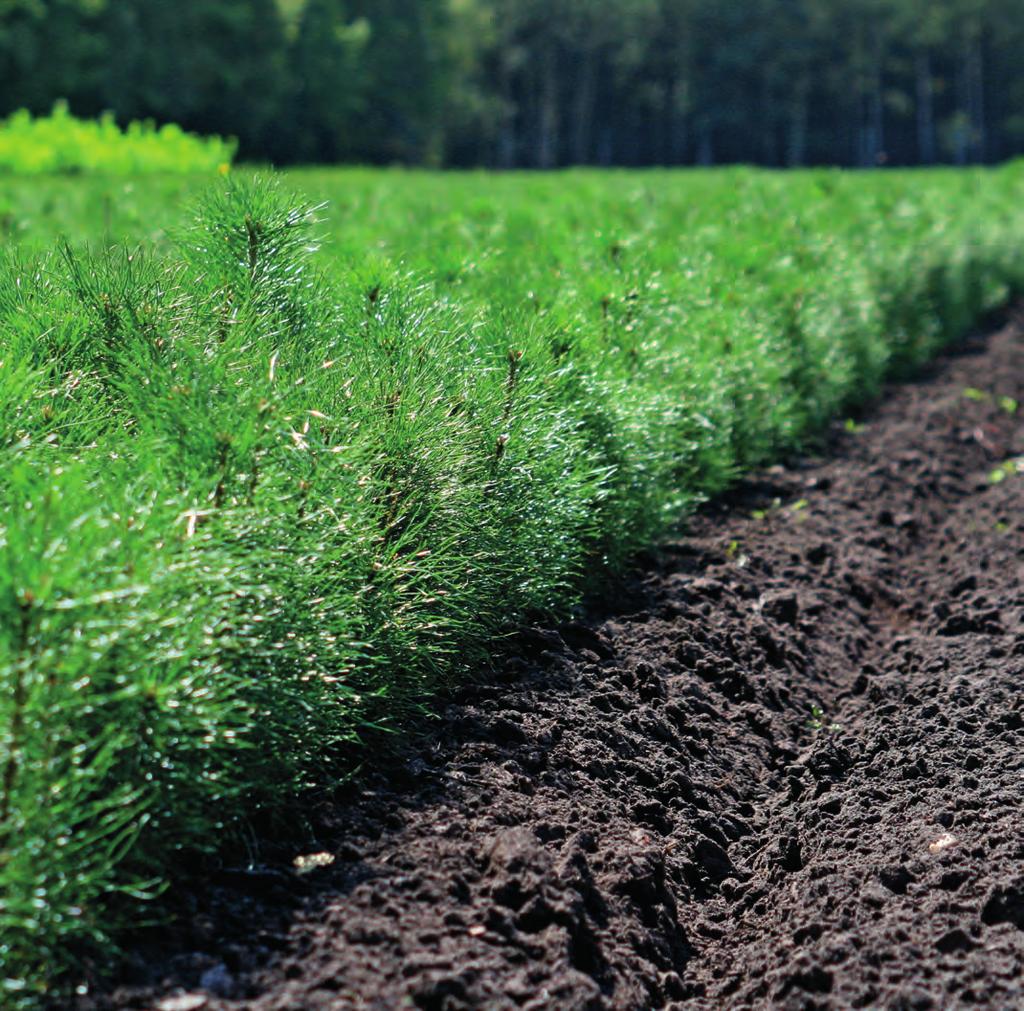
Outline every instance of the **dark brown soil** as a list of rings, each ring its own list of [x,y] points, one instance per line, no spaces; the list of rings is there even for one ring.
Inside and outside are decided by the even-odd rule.
[[[616,613],[559,629],[527,629],[498,677],[449,701],[433,738],[396,773],[373,781],[327,814],[317,847],[334,857],[333,864],[300,876],[287,862],[221,874],[195,902],[194,922],[161,951],[141,952],[134,984],[82,1008],[331,1009],[873,1008],[1024,1007],[1024,475],[996,467],[1024,453],[1024,417],[1006,397],[1024,402],[1024,336],[1014,325],[988,338],[974,338],[917,382],[894,388],[859,430],[835,427],[827,459],[774,468],[701,516],[626,586]]]

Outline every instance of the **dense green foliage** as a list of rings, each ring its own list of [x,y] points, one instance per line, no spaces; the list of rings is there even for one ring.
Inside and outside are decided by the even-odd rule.
[[[996,171],[871,174],[726,172],[504,176],[347,172],[292,175],[309,200],[332,199],[322,223],[264,186],[234,178],[203,201],[195,218],[154,252],[84,251],[75,242],[49,254],[7,252],[0,273],[0,798],[0,979],[7,1003],[29,998],[84,952],[102,952],[187,855],[231,845],[246,814],[280,811],[336,774],[336,755],[375,726],[400,728],[437,687],[483,661],[488,640],[531,613],[564,613],[587,588],[740,472],[791,448],[826,417],[871,394],[886,371],[917,362],[1023,284],[1024,172],[1014,166]],[[76,232],[101,205],[115,203],[118,226],[171,219],[177,193],[162,182],[53,181],[51,199]],[[11,227],[29,245],[43,237],[46,208],[36,207]]]
[[[80,120],[70,115],[65,104],[58,103],[49,117],[34,118],[24,109],[0,123],[0,171],[30,175],[55,172],[99,172],[124,175],[154,172],[190,173],[229,167],[234,154],[234,145],[217,137],[203,138],[187,133],[171,123],[158,128],[151,124],[133,122],[123,132],[108,114],[96,121]]]
[[[82,116],[113,109],[120,121],[150,117],[198,131],[240,137],[243,157],[289,162],[338,161],[549,167],[567,164],[683,164],[742,161],[771,165],[829,164],[858,165],[993,161],[1024,152],[1024,6],[1015,0],[606,0],[179,0],[4,0],[0,5],[0,81],[7,108],[45,112],[61,96]]]

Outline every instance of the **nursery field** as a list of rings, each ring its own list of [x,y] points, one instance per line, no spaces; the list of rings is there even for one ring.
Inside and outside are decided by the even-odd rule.
[[[844,418],[1024,288],[1024,165],[991,170],[872,173],[599,172],[517,175],[302,170],[267,182],[249,175],[0,179],[0,584],[0,984],[11,1007],[101,979],[129,929],[159,919],[166,887],[261,859],[255,838],[314,830],[330,792],[355,769],[388,783],[395,753],[441,691],[511,682],[495,643],[532,641],[557,654],[568,639],[541,631],[616,588],[630,560],[744,475],[819,444],[831,418]],[[821,722],[822,692],[795,683],[810,648],[783,636],[757,639],[784,682],[747,688],[732,679],[696,713],[736,713],[776,749],[736,759],[755,779],[797,762],[801,732],[823,753],[838,746]],[[714,992],[683,973],[690,941],[648,922],[650,971],[661,990],[616,1004],[616,958],[589,954],[596,943],[585,890],[539,919],[572,934],[572,972],[563,1006],[621,1006]],[[1019,389],[987,383],[983,367],[944,386],[969,389],[982,451],[999,443],[987,475],[1004,496],[1018,469],[1010,450]],[[683,878],[694,894],[741,895],[725,849],[751,816],[715,812]],[[618,848],[639,870],[608,888],[666,910],[664,865]],[[750,591],[776,623],[794,624],[793,605],[755,565]],[[639,716],[668,692],[647,661],[629,667]],[[806,511],[809,495],[792,489],[753,508],[758,523]],[[883,487],[900,507],[870,522],[900,533],[933,523]],[[605,632],[578,625],[581,664],[611,660]],[[908,471],[927,485],[932,417],[924,418]],[[749,533],[728,536],[712,564],[744,570]],[[866,590],[854,580],[847,592],[868,611],[888,575],[876,565]],[[529,751],[555,745],[517,728],[528,705],[500,731]],[[658,795],[635,818],[658,832],[669,797]],[[863,614],[842,613],[834,641],[856,643]],[[699,669],[704,651],[673,640],[674,662]],[[579,763],[599,783],[610,759],[581,749]],[[779,866],[801,864],[792,831],[779,840]],[[870,492],[871,461],[862,460],[846,495]],[[840,759],[824,755],[792,778],[827,776]],[[996,349],[1000,377],[1017,361],[1013,334]],[[877,451],[899,469],[899,435],[888,433]],[[708,585],[702,617],[730,624]],[[511,838],[484,860],[524,862]],[[789,990],[825,985],[813,964]],[[573,849],[561,879],[585,874]],[[739,629],[723,628],[719,651],[733,649]],[[494,998],[463,982],[467,1003]],[[463,923],[475,941],[497,926]],[[703,754],[717,729],[693,742]],[[529,888],[511,906],[528,908]]]

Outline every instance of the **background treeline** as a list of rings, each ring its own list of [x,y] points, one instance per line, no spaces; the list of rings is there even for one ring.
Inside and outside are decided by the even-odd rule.
[[[65,97],[79,116],[112,109],[120,121],[146,117],[240,138],[242,157],[286,163],[343,161],[550,167],[567,164],[707,164],[742,161],[769,165],[832,164],[853,165],[993,162],[1024,151],[1024,3],[1015,0],[244,0],[0,0],[0,100],[6,113],[22,106],[40,114]]]

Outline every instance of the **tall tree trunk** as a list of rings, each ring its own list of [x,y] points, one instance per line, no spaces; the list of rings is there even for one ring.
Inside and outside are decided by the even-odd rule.
[[[557,163],[559,152],[559,124],[558,79],[555,48],[553,43],[549,42],[545,45],[541,73],[538,148],[537,151],[537,167],[544,169],[553,168]]]
[[[698,126],[697,135],[697,164],[705,167],[714,165],[714,154],[711,124],[707,118],[703,118]]]
[[[742,161],[752,158],[764,165],[772,166],[777,165],[779,157],[777,127],[778,121],[776,111],[779,103],[770,85],[770,74],[767,66],[762,68],[763,76],[759,86],[759,108],[755,122],[751,124],[750,156],[745,151],[739,155]],[[756,137],[759,150],[756,155],[754,145]],[[741,133],[747,132],[741,128]]]
[[[688,138],[687,123],[688,91],[687,82],[677,79],[670,83],[668,90],[669,158],[670,164],[684,164],[687,159]]]
[[[917,152],[919,163],[925,165],[934,164],[936,156],[935,125],[934,120],[934,84],[932,75],[930,53],[926,50],[917,54],[915,61],[916,97]]]
[[[957,165],[965,165],[974,158],[976,145],[974,135],[975,127],[974,66],[974,45],[969,31],[965,31],[960,57],[957,64],[956,77],[957,110],[955,119],[954,142],[954,158]]]
[[[591,154],[598,57],[596,52],[588,46],[581,54],[579,75],[576,84],[573,107],[572,161],[577,164],[588,164],[591,160]]]
[[[883,49],[880,33],[876,33],[874,40],[869,107],[869,119],[868,128],[870,165],[882,164],[886,160],[884,118],[883,89]]]
[[[858,21],[853,30],[853,48],[846,70],[847,75],[853,79],[853,86],[850,90],[850,108],[851,135],[854,165],[860,168],[870,167],[873,160],[873,141],[870,128],[870,103],[872,83],[867,52],[866,26],[862,21]]]
[[[648,142],[649,146],[648,157],[653,164],[668,165],[670,161],[669,148],[671,129],[671,110],[670,103],[671,83],[660,79],[653,85],[658,97],[656,102],[652,102],[652,113],[650,117]]]
[[[971,159],[977,162],[984,162],[986,154],[986,134],[983,71],[983,52],[980,38],[975,35],[969,46],[966,72],[968,84],[968,108],[970,128]]]
[[[871,91],[866,91],[858,97],[857,107],[858,115],[857,142],[857,165],[862,168],[868,168],[875,165],[878,147],[872,112],[873,98]]]
[[[499,57],[498,80],[498,89],[502,104],[502,116],[497,138],[496,163],[499,168],[508,169],[515,165],[516,157],[516,127],[517,105],[513,95],[511,70],[505,53],[500,53]]]
[[[809,80],[806,74],[802,74],[798,80],[789,108],[786,148],[786,164],[790,167],[801,167],[806,162],[806,148],[808,109]]]

